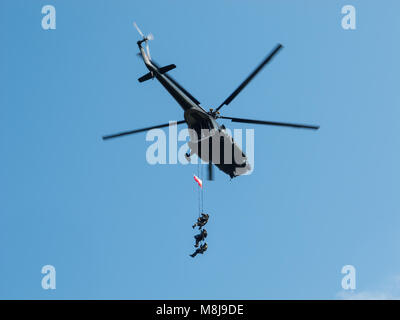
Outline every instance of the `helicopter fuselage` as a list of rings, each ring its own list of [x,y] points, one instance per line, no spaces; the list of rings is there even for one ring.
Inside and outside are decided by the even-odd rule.
[[[208,112],[201,106],[199,101],[189,92],[169,75],[168,72],[177,67],[173,64],[160,67],[151,59],[149,50],[148,41],[154,38],[151,34],[145,36],[134,22],[134,26],[143,38],[137,42],[141,56],[149,72],[137,79],[141,82],[156,78],[182,108],[184,112],[184,120],[175,122],[176,125],[185,123],[188,124],[190,140],[188,144],[190,152],[185,155],[190,162],[190,155],[197,154],[204,162],[209,164],[209,176],[212,180],[212,164],[214,164],[221,170],[230,176],[231,178],[248,173],[251,169],[246,157],[239,146],[235,142],[224,125],[219,125],[216,120],[221,119],[229,120],[233,122],[241,123],[316,130],[320,129],[319,125],[315,125],[272,121],[267,121],[256,119],[249,119],[225,116],[220,115],[219,111],[222,107],[230,104],[235,98],[252,80],[274,57],[283,47],[279,42],[274,48],[262,61],[240,84],[215,110],[210,108]],[[106,140],[159,128],[170,127],[171,122],[162,124],[134,130],[125,131],[114,134],[103,136],[103,140]],[[146,43],[146,50],[142,47],[142,43]],[[208,142],[208,147],[202,144]]]
[[[222,150],[224,148],[223,143],[229,143],[229,148],[232,148],[232,154],[241,154],[241,160],[239,164],[233,159],[229,161],[219,161],[213,162],[218,168],[227,174],[232,178],[249,171],[250,167],[246,157],[242,151],[236,144],[230,136],[226,134],[224,128],[219,125],[213,115],[202,108],[198,102],[194,97],[168,76],[160,72],[160,68],[148,57],[140,42],[137,42],[144,62],[152,77],[157,79],[181,107],[184,111],[184,117],[189,129],[197,133],[197,139],[191,135],[191,149],[193,153],[198,155],[203,160],[207,162],[210,161],[212,152],[201,152],[200,143],[206,139],[211,138],[211,135],[217,135],[220,140],[217,147]],[[209,136],[201,136],[205,129],[210,133]],[[197,147],[193,147],[196,143]]]

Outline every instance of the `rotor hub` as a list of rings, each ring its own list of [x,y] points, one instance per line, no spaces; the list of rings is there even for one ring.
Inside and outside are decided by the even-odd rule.
[[[208,114],[214,118],[215,118],[215,119],[219,117],[220,114],[219,111],[214,111],[214,109],[212,108],[210,108]]]

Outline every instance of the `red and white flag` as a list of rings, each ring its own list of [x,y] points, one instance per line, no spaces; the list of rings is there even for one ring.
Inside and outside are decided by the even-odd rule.
[[[200,187],[201,189],[202,187],[202,180],[195,175],[194,174],[194,179],[198,184]]]

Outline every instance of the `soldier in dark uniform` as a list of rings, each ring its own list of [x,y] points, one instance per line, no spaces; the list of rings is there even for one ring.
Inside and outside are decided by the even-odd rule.
[[[197,226],[199,227],[199,229],[200,231],[202,227],[208,222],[209,216],[209,215],[205,213],[201,213],[201,217],[198,218],[196,223],[191,227],[194,228]]]
[[[199,246],[199,242],[203,241],[207,236],[208,235],[206,229],[203,229],[200,234],[194,236],[196,242],[195,247],[197,248]]]
[[[198,254],[203,254],[208,248],[208,247],[207,243],[205,243],[201,245],[200,248],[196,249],[196,250],[193,254],[189,255],[193,258]]]

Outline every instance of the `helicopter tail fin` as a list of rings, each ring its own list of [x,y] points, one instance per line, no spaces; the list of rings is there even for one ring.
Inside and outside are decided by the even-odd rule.
[[[160,68],[159,71],[162,75],[163,74],[167,72],[176,68],[176,65],[175,64],[171,64]]]
[[[143,82],[149,80],[153,78],[153,76],[151,72],[148,73],[143,76],[139,78],[138,79],[139,82]]]
[[[172,64],[165,66],[158,69],[158,71],[162,74],[163,74],[171,70],[176,68],[176,66],[175,64]],[[139,82],[143,82],[149,80],[153,78],[153,74],[150,72],[146,74],[138,79]]]

